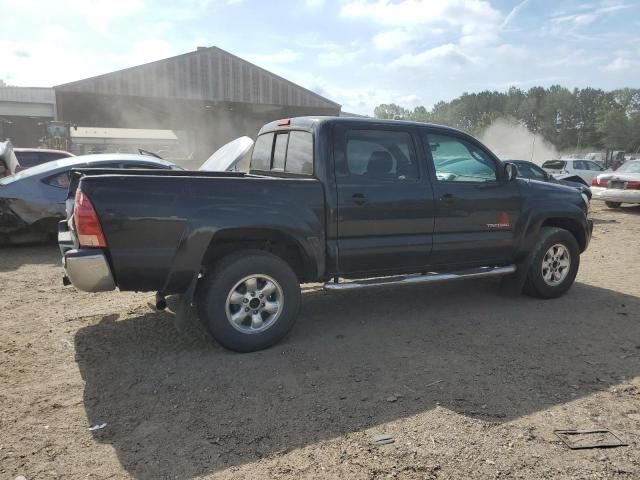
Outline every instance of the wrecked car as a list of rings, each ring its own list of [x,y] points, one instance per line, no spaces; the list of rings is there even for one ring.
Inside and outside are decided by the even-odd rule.
[[[608,208],[619,208],[623,203],[634,204],[640,204],[640,160],[632,160],[620,166],[616,171],[611,171],[604,172],[593,179],[591,188],[594,200],[603,200]]]
[[[127,154],[99,154],[66,158],[45,163],[4,178],[0,179],[0,244],[42,241],[55,236],[58,222],[65,217],[65,205],[71,170],[77,168],[121,169],[126,168],[159,169],[180,169],[176,165],[161,159],[145,155]]]
[[[574,187],[591,199],[592,195],[589,187],[580,182],[567,180],[563,180],[555,178],[533,162],[522,160],[508,160],[508,162],[513,164],[516,166],[518,173],[518,177],[523,178]]]
[[[561,159],[559,160],[550,160],[543,163],[542,168],[549,174],[555,178],[561,180],[565,180],[584,184],[586,186],[590,185],[594,177],[605,169],[595,162],[585,159]]]
[[[244,136],[236,139],[224,145],[217,150],[199,167],[198,171],[243,171],[248,170],[248,166],[250,159],[249,155],[254,144],[254,142],[250,137]]]
[[[73,154],[62,150],[57,150],[34,148],[14,148],[9,140],[5,142],[0,142],[0,178],[12,175],[21,171],[44,163],[63,158],[73,157]]]
[[[64,158],[74,157],[75,155],[67,151],[61,150],[38,148],[14,148],[14,152],[18,160],[19,165],[17,171],[15,173],[45,163]]]
[[[282,339],[295,324],[301,301],[300,283],[325,282],[325,290],[336,291],[500,276],[514,292],[522,291],[539,298],[558,298],[571,287],[578,271],[581,253],[588,247],[593,227],[588,198],[574,188],[556,184],[519,180],[514,165],[502,162],[473,136],[448,127],[418,123],[341,117],[303,117],[275,121],[262,127],[252,150],[250,172],[121,172],[75,171],[68,194],[74,208],[60,224],[59,240],[66,275],[62,280],[84,291],[156,291],[156,308],[166,308],[166,295],[180,294],[177,319],[189,318],[192,304],[219,344],[241,353],[267,348]]]

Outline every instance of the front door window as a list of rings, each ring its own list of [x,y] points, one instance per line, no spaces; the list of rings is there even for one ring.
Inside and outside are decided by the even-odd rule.
[[[496,166],[495,162],[479,149],[461,139],[440,134],[428,135],[428,144],[434,164],[437,180],[444,182],[495,182],[497,178]]]

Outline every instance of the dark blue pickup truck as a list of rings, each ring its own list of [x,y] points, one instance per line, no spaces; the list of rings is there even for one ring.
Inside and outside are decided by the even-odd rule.
[[[476,139],[452,128],[418,123],[347,118],[306,117],[282,120],[265,125],[259,133],[252,152],[250,172],[112,171],[76,172],[69,191],[68,218],[59,228],[67,279],[82,291],[114,290],[157,291],[158,306],[163,307],[165,295],[181,294],[185,304],[194,305],[214,337],[225,347],[244,352],[266,348],[283,338],[295,323],[300,303],[300,282],[324,282],[327,290],[352,289],[502,275],[505,285],[540,298],[556,298],[568,290],[576,278],[581,254],[587,247],[592,233],[588,198],[575,188],[518,178],[515,166],[501,161]]]

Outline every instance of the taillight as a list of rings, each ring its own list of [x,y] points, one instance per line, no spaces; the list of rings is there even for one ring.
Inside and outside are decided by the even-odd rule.
[[[629,189],[640,190],[640,182],[638,181],[630,181],[626,183],[626,189]]]
[[[88,196],[78,189],[76,192],[74,210],[73,216],[76,229],[76,233],[80,246],[85,247],[106,247],[106,243],[97,214]]]
[[[604,179],[600,179],[597,177],[593,177],[591,185],[593,186],[604,187],[608,187],[608,180]]]

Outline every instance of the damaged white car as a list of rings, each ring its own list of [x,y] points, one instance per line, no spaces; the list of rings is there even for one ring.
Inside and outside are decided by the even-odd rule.
[[[593,200],[599,200],[604,201],[608,208],[619,208],[623,203],[634,204],[640,204],[640,160],[634,160],[624,164],[615,171],[609,172],[604,172],[593,179],[591,188]]]

